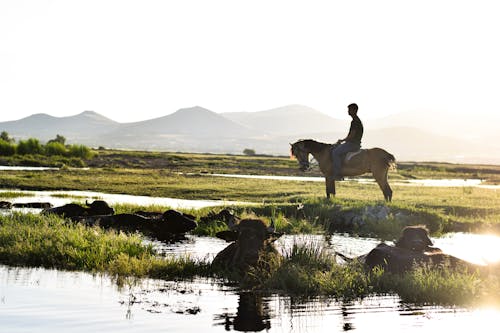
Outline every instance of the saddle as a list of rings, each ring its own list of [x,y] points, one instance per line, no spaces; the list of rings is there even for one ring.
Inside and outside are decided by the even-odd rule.
[[[366,149],[360,149],[354,152],[350,152],[346,153],[343,159],[343,163],[345,163],[349,162],[350,159],[359,154],[363,152]]]

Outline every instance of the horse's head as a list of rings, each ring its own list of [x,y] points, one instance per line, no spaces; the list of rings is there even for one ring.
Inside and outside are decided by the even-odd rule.
[[[309,169],[310,165],[309,164],[309,151],[305,149],[303,141],[298,141],[289,145],[291,145],[291,156],[296,157],[299,163],[299,168],[301,171],[305,171]]]

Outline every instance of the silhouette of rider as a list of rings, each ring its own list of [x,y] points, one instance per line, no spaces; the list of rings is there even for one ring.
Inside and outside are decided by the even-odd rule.
[[[345,154],[349,152],[353,152],[359,150],[361,146],[361,141],[363,134],[363,126],[361,121],[357,115],[358,108],[357,104],[353,103],[348,106],[348,113],[352,118],[352,119],[348,135],[343,139],[337,140],[337,146],[332,150],[333,166],[333,180],[342,180],[341,169],[341,163],[343,158]]]

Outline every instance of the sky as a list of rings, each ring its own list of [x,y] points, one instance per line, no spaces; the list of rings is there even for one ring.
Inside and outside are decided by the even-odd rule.
[[[336,118],[347,117],[346,106],[354,102],[359,105],[359,115],[365,118],[376,118],[407,111],[448,112],[458,116],[467,114],[496,115],[500,113],[500,24],[497,1],[472,0],[366,1],[300,1],[176,0],[164,1],[132,0],[32,1],[0,0],[0,121],[16,120],[36,113],[45,113],[59,117],[74,115],[87,110],[94,111],[119,122],[132,122],[160,117],[186,107],[201,106],[215,112],[261,111],[292,104],[306,105]]]

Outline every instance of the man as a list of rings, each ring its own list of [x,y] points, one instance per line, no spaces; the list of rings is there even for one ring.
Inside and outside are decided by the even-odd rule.
[[[360,119],[357,115],[358,108],[357,104],[353,103],[348,106],[348,113],[352,118],[349,132],[347,136],[343,139],[338,140],[337,147],[332,150],[333,166],[333,180],[342,180],[341,169],[341,165],[342,159],[346,153],[356,151],[360,149],[361,145],[361,141],[363,133],[363,126]]]

